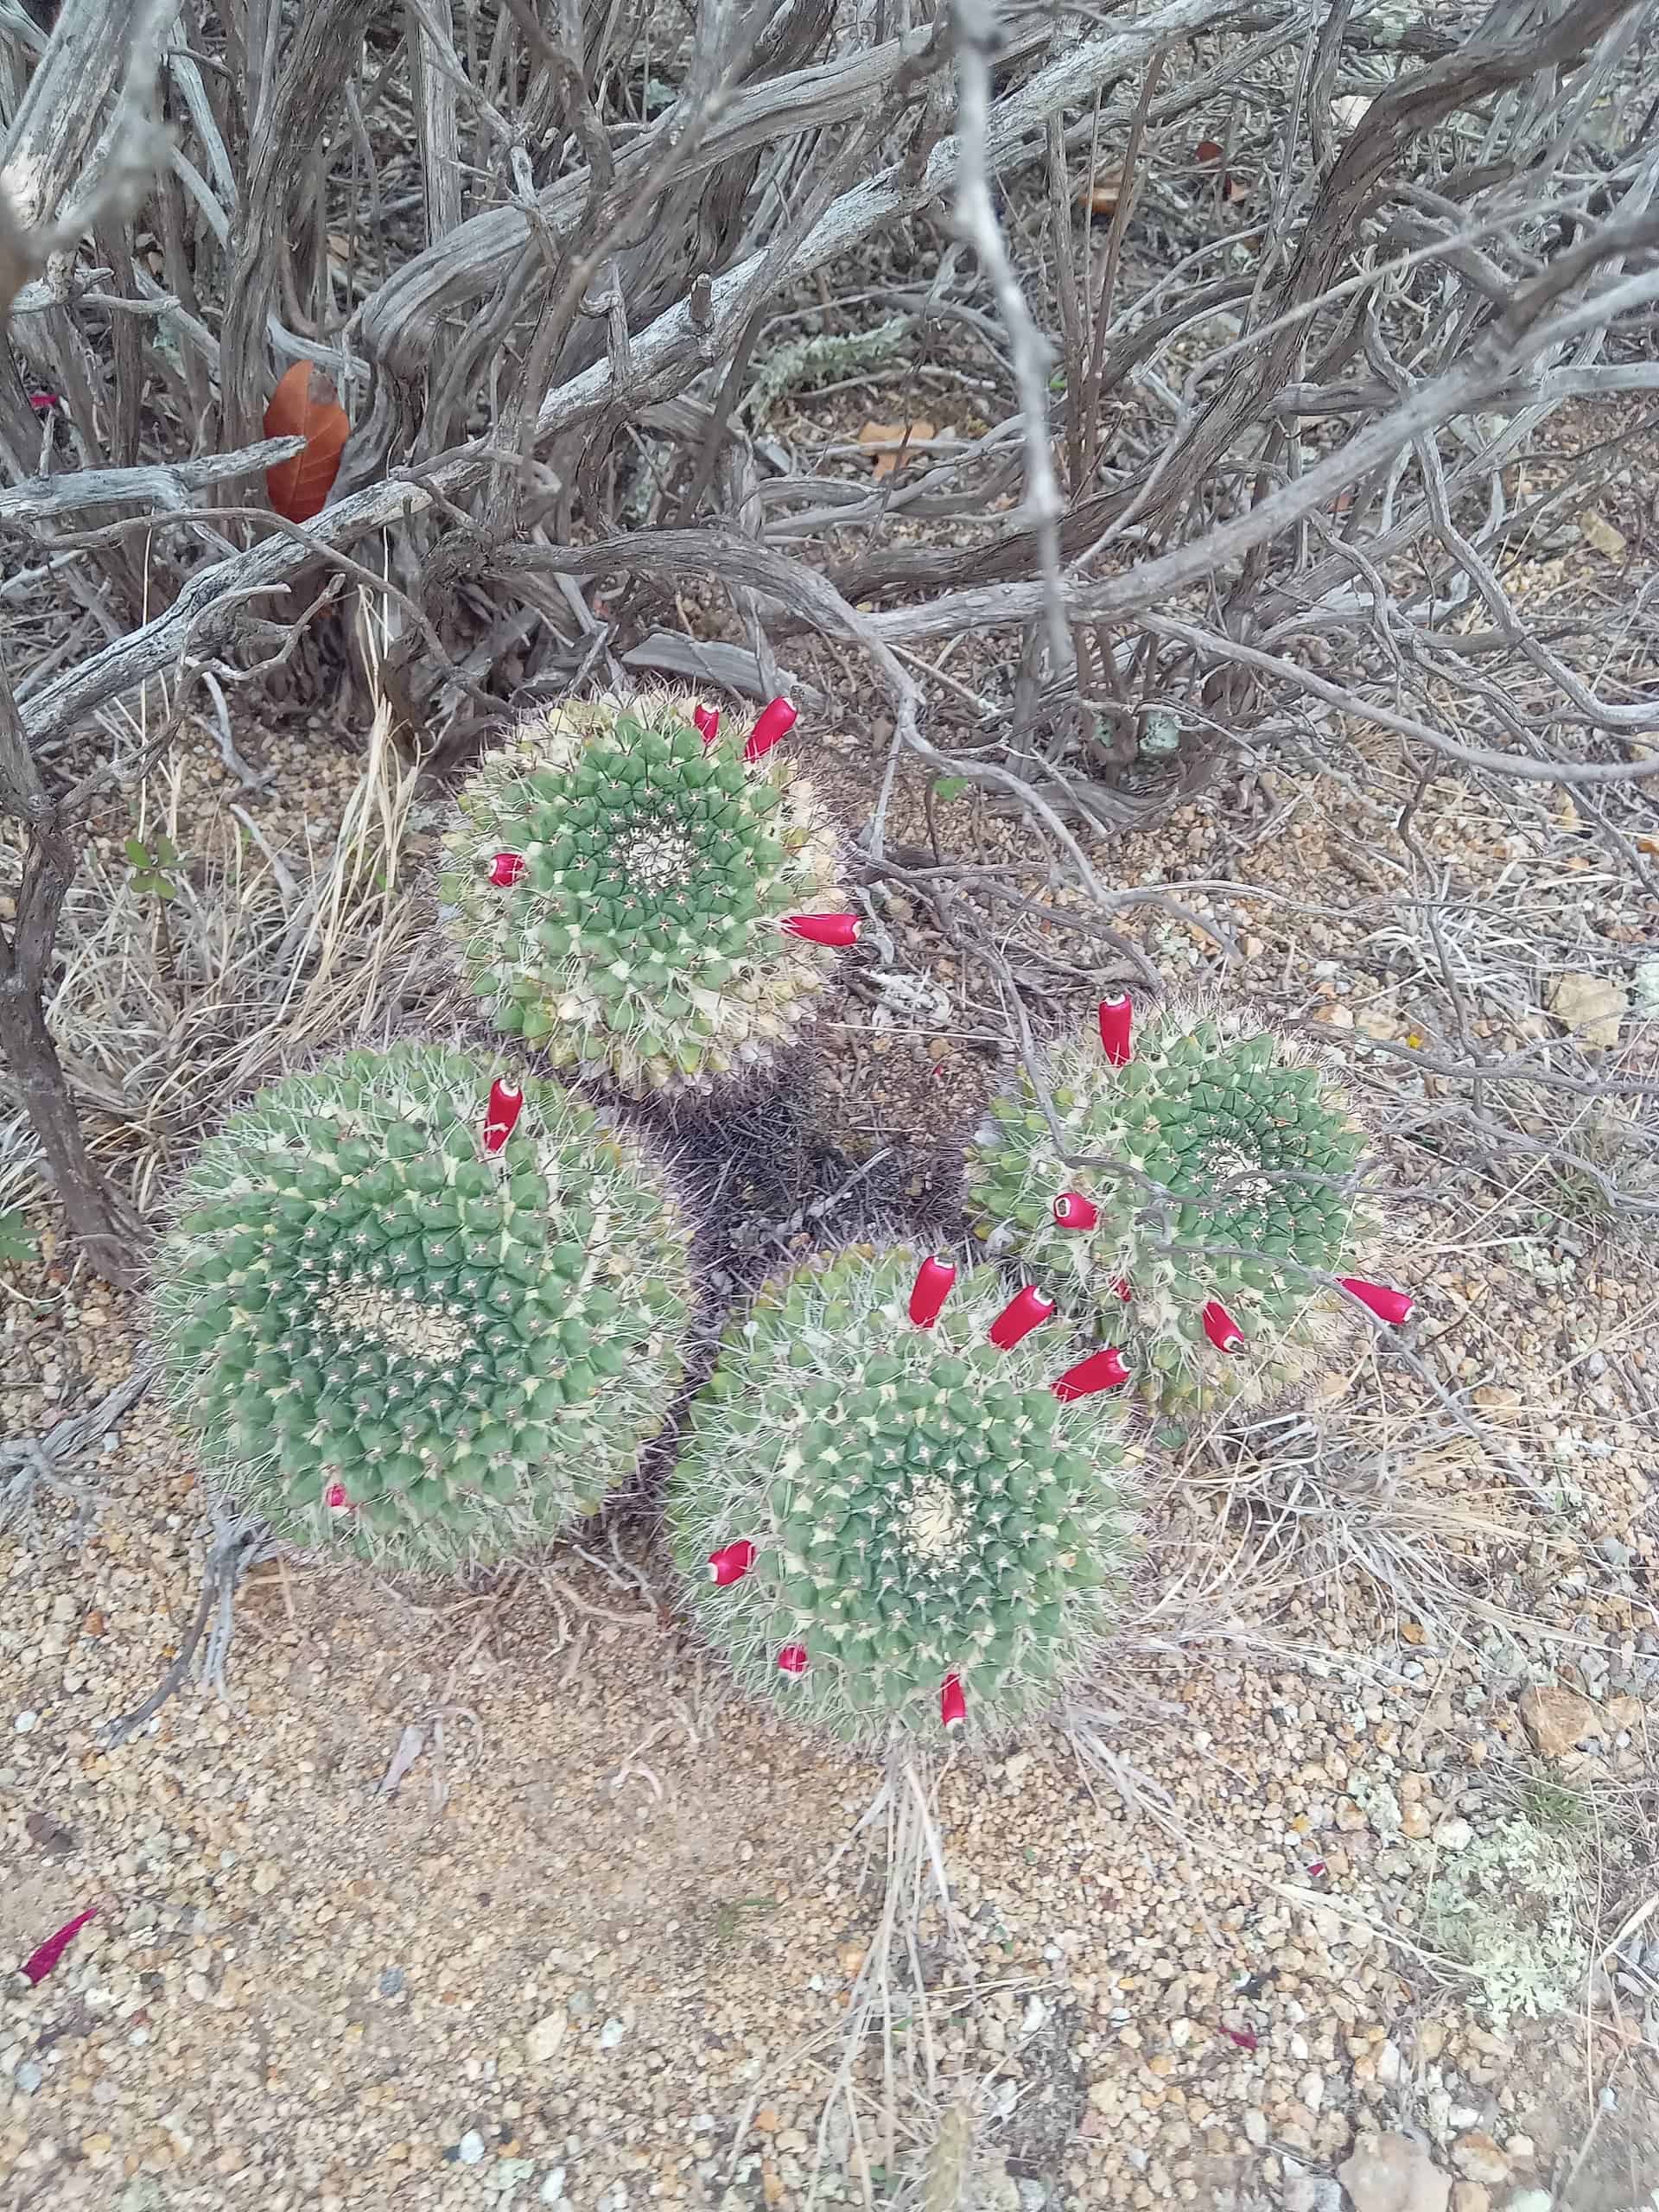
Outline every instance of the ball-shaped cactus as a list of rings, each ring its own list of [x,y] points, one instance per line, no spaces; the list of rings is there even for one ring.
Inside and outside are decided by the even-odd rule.
[[[1028,1288],[1012,1299],[998,1271],[978,1268],[957,1281],[947,1262],[851,1247],[774,1281],[728,1332],[711,1380],[694,1406],[688,1443],[669,1487],[669,1518],[676,1560],[699,1624],[747,1692],[862,1749],[941,1741],[945,1730],[990,1740],[1041,1713],[1083,1673],[1121,1612],[1123,1573],[1134,1542],[1113,1354],[1085,1351],[1052,1316],[1052,1305]]]
[[[1411,1300],[1369,1277],[1382,1258],[1382,1230],[1354,1189],[1368,1136],[1319,1054],[1269,1031],[1246,1012],[1166,1005],[1138,1014],[1126,996],[1105,1001],[1087,1035],[1056,1045],[1044,1072],[1063,1141],[1058,1141],[1028,1071],[996,1098],[969,1155],[969,1211],[990,1252],[1012,1255],[1058,1295],[1094,1304],[1101,1332],[1120,1347],[1140,1393],[1171,1414],[1229,1401],[1256,1404],[1282,1394],[1367,1326],[1360,1304],[1389,1322],[1405,1319]]]
[[[686,696],[654,694],[563,704],[524,722],[507,745],[490,754],[459,795],[461,823],[448,837],[439,894],[469,983],[500,1029],[539,1048],[554,1067],[607,1077],[630,1096],[709,1088],[767,1065],[798,1033],[858,925],[839,907],[837,840],[820,796],[802,770],[774,747],[795,718],[788,702],[777,701],[757,720],[721,721]]]
[[[175,1224],[157,1253],[153,1308],[177,1414],[199,1442],[205,1476],[290,1541],[343,1546],[397,1565],[448,1569],[503,1560],[593,1511],[634,1472],[639,1445],[662,1426],[681,1374],[691,1292],[687,1230],[670,1186],[641,1149],[554,1084],[507,1085],[480,1056],[429,1046],[397,1045],[383,1052],[352,1052],[272,1084],[230,1116],[188,1172]]]

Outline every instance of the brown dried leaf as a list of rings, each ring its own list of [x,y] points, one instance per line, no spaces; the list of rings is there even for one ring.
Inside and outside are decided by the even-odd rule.
[[[267,470],[267,492],[273,509],[293,523],[305,522],[321,510],[335,479],[350,424],[329,378],[314,365],[302,362],[290,368],[278,382],[264,413],[264,428],[266,437],[300,435],[308,441],[304,451]]]
[[[936,434],[936,426],[930,422],[917,420],[906,423],[885,424],[868,420],[858,432],[858,442],[874,454],[872,474],[878,482],[892,474],[906,454],[906,449],[918,442],[931,439]]]

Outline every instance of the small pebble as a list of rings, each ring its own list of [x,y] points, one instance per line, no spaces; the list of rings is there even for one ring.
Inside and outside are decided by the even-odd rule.
[[[546,2205],[558,2202],[563,2199],[567,2168],[562,2164],[550,2169],[543,2179],[539,2193],[539,2201]]]
[[[394,1967],[383,1971],[379,1977],[378,1986],[378,1994],[385,1999],[403,1994],[406,1987],[405,1972],[400,1967]]]
[[[456,2157],[459,2163],[471,2166],[481,2163],[485,2156],[486,2148],[482,2135],[476,2130],[471,2130],[463,2135],[456,2147]]]
[[[25,2060],[16,2067],[13,2078],[16,2087],[26,2094],[31,2094],[39,2088],[43,2079],[43,2069],[36,2061]]]

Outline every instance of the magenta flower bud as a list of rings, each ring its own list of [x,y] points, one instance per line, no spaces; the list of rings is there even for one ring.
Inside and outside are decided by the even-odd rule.
[[[941,1721],[947,1731],[953,1730],[964,1723],[966,1713],[965,1697],[958,1675],[953,1672],[945,1677],[941,1688],[939,1703]]]
[[[1045,1299],[1033,1286],[1027,1286],[1017,1294],[991,1325],[988,1339],[1000,1350],[1011,1350],[1055,1312],[1055,1301]]]
[[[1059,1194],[1052,1202],[1052,1217],[1056,1226],[1063,1230],[1082,1231],[1092,1229],[1098,1219],[1098,1208],[1083,1194],[1074,1192]]]
[[[1392,1287],[1355,1278],[1338,1278],[1342,1286],[1382,1320],[1395,1325],[1403,1325],[1414,1310],[1414,1301],[1410,1295]]]
[[[482,1141],[486,1152],[492,1154],[500,1152],[507,1141],[522,1110],[523,1091],[512,1087],[499,1078],[493,1083],[489,1096]]]
[[[700,705],[693,709],[694,723],[706,747],[713,744],[717,737],[720,721],[719,711]]]
[[[1103,1000],[1099,1004],[1098,1017],[1101,1039],[1107,1059],[1113,1065],[1124,1065],[1134,1057],[1131,1033],[1133,1014],[1132,1001],[1127,993],[1114,999]]]
[[[748,1573],[757,1554],[755,1545],[746,1540],[741,1540],[709,1554],[710,1579],[719,1586],[728,1586],[739,1581]]]
[[[859,918],[852,914],[828,913],[794,915],[783,918],[779,925],[785,932],[820,945],[836,947],[850,946],[857,942],[860,927]]]
[[[797,709],[786,697],[779,696],[770,702],[758,718],[744,748],[744,760],[751,763],[758,761],[788,733],[797,720]]]
[[[909,1302],[908,1313],[911,1322],[920,1328],[931,1327],[938,1318],[955,1281],[957,1270],[953,1264],[933,1256],[924,1260],[917,1275]]]
[[[343,1484],[336,1481],[328,1486],[325,1493],[324,1502],[332,1510],[354,1510]]]
[[[776,1663],[779,1669],[791,1675],[799,1675],[807,1671],[809,1664],[808,1654],[804,1645],[790,1644],[780,1649],[777,1655]]]
[[[37,1984],[54,1970],[76,1935],[96,1914],[98,1908],[93,1906],[83,1910],[50,1936],[25,1959],[20,1969],[22,1977],[32,1985]]]
[[[1117,1349],[1108,1346],[1091,1354],[1063,1374],[1052,1387],[1056,1396],[1067,1402],[1122,1386],[1128,1380],[1128,1372]]]
[[[518,883],[525,873],[526,864],[523,856],[516,853],[503,851],[494,855],[489,874],[489,881],[499,887],[511,887]]]
[[[1230,1352],[1243,1345],[1246,1340],[1243,1332],[1221,1303],[1212,1300],[1205,1306],[1201,1317],[1204,1331],[1210,1343],[1219,1351]]]

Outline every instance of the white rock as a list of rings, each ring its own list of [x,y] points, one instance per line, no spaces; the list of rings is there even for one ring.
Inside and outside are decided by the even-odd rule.
[[[1403,2056],[1398,2046],[1390,2039],[1383,2042],[1377,2049],[1375,2063],[1377,2081],[1387,2086],[1394,2086],[1402,2079],[1404,2069]]]
[[[1341,2212],[1342,2193],[1340,2185],[1334,2180],[1312,2176],[1303,2176],[1286,2182],[1283,2190],[1284,2212]]]
[[[606,2021],[597,2037],[598,2048],[602,2050],[613,2049],[622,2041],[627,2031],[624,2021],[612,2017]]]
[[[485,2157],[486,2148],[481,2134],[477,2130],[470,2130],[463,2135],[457,2147],[457,2157],[459,2163],[468,2166],[480,2164]]]
[[[563,2199],[567,2168],[562,2164],[551,2169],[544,2177],[539,2193],[539,2201],[545,2204],[556,2203]]]
[[[1379,2133],[1368,2132],[1358,2136],[1352,2155],[1338,2169],[1338,2178],[1349,2193],[1355,2212],[1447,2212],[1452,2181],[1434,2165],[1421,2145],[1395,2131]]]
[[[1472,1841],[1474,1831],[1470,1822],[1461,1817],[1452,1816],[1440,1821],[1433,1831],[1433,1840],[1444,1849],[1452,1852],[1463,1851]]]
[[[568,2024],[566,2013],[562,2007],[544,2016],[532,2025],[525,2037],[525,2055],[532,2065],[542,2065],[550,2062],[556,2052],[565,2035]]]
[[[1503,2212],[1553,2212],[1554,2201],[1548,2190],[1540,2188],[1528,2188],[1515,2193],[1506,2202]]]
[[[1301,2078],[1298,2090],[1300,2101],[1311,2111],[1317,2113],[1322,2108],[1325,2092],[1323,2075],[1316,2069],[1312,2069]]]
[[[1258,2108],[1246,2108],[1243,2117],[1243,2124],[1247,2140],[1256,2148],[1265,2147],[1268,2139],[1268,2124],[1265,2113]]]

